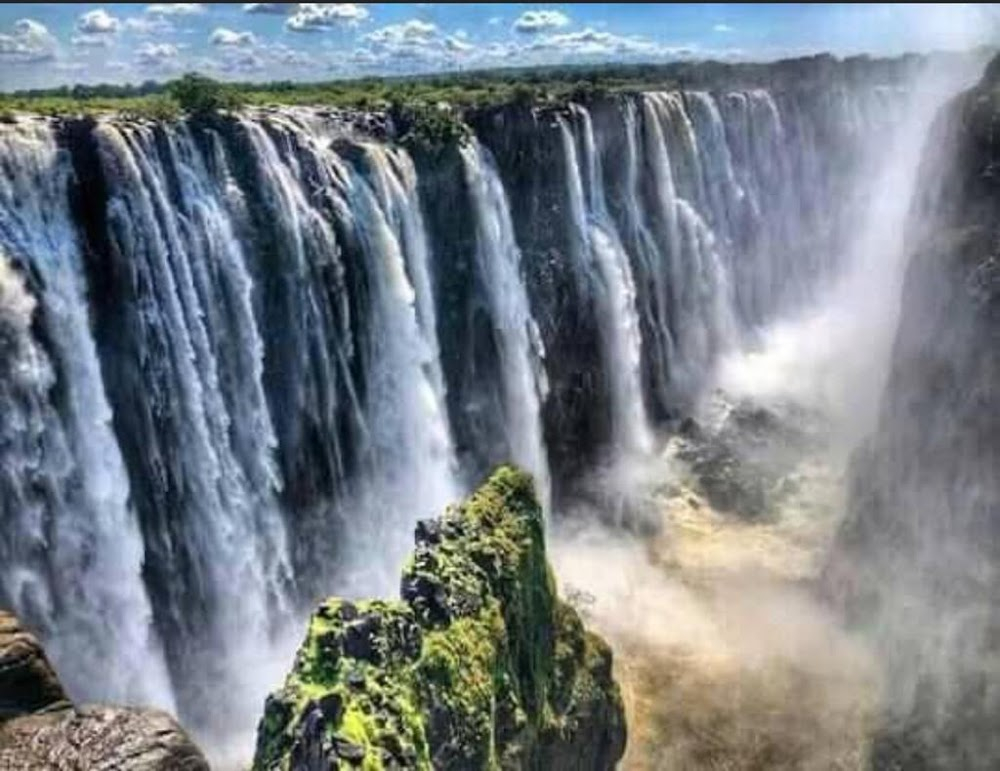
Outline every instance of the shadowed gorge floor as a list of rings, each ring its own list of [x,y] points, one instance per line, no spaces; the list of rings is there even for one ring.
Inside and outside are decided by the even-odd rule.
[[[605,527],[556,534],[555,559],[563,586],[590,622],[608,638],[617,654],[616,669],[625,697],[630,734],[624,769],[865,769],[879,694],[878,670],[863,639],[846,634],[836,614],[817,600],[815,587],[841,517],[843,463],[821,446],[798,450],[799,459],[772,467],[765,502],[767,510],[752,517],[714,509],[697,476],[681,457],[686,439],[675,439],[641,476],[660,481],[635,488],[627,507],[657,521],[655,535],[625,537]]]

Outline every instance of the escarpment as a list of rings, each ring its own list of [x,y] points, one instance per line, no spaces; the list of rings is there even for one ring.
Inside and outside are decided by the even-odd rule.
[[[684,427],[724,356],[757,346],[770,324],[813,307],[854,263],[848,253],[874,197],[868,174],[915,116],[907,107],[925,72],[955,66],[960,56],[880,59],[819,57],[762,65],[677,64],[660,81],[529,94],[476,108],[420,101],[372,112],[317,105],[254,106],[228,112],[148,115],[103,112],[84,118],[21,113],[0,117],[0,476],[0,602],[40,633],[69,693],[104,701],[163,705],[210,746],[241,745],[291,648],[287,635],[327,593],[389,595],[416,520],[458,499],[498,463],[511,462],[533,474],[540,499],[567,513],[609,462],[651,455],[655,438]],[[555,719],[580,699],[557,671],[529,661],[496,688],[498,733],[489,743],[498,764],[518,752],[542,764]],[[480,608],[437,606],[416,573],[403,603],[362,606],[401,641],[390,667],[410,672],[440,625],[457,626],[455,656],[505,661]],[[723,439],[700,444],[688,436],[689,463],[712,502],[760,522],[768,512],[751,458]],[[483,751],[482,722],[454,716],[471,707],[463,700],[404,734],[449,758]],[[568,625],[571,646],[534,640],[602,683],[601,654],[553,599],[553,623]],[[347,628],[360,605],[334,605],[312,622],[320,634]],[[376,744],[348,718],[346,753]],[[307,688],[286,719],[298,725],[313,693]],[[434,744],[450,725],[468,739]],[[498,611],[510,639],[520,639],[516,621]]]
[[[315,612],[284,687],[270,696],[258,732],[256,771],[298,770],[361,767],[369,769],[548,769],[572,771],[613,769],[624,750],[626,734],[622,701],[612,674],[612,654],[605,642],[585,629],[576,611],[558,598],[546,554],[542,514],[528,475],[511,467],[501,467],[468,499],[434,520],[421,521],[416,530],[416,547],[403,573],[401,600],[325,600]]]
[[[901,316],[877,431],[854,458],[849,515],[827,574],[827,589],[844,604],[849,619],[870,635],[887,662],[885,707],[889,723],[876,744],[873,761],[877,768],[988,769],[1000,764],[1000,696],[996,688],[1000,618],[1000,284],[1000,59],[994,59],[980,84],[950,102],[939,115],[926,149],[920,184],[909,227],[910,260],[903,290]]]

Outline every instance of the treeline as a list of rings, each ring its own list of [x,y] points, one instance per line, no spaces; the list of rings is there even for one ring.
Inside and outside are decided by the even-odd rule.
[[[448,105],[457,108],[517,103],[543,104],[571,99],[582,100],[611,91],[727,87],[809,88],[811,83],[837,74],[847,80],[870,78],[875,70],[888,82],[935,58],[964,55],[969,52],[877,59],[861,56],[841,60],[826,54],[762,64],[688,60],[665,63],[612,63],[596,65],[556,65],[400,76],[374,76],[317,82],[222,82],[194,72],[168,82],[145,81],[139,84],[77,85],[0,94],[0,114],[21,110],[52,114],[112,111],[162,119],[182,112],[206,114],[247,105],[322,105],[365,110]]]

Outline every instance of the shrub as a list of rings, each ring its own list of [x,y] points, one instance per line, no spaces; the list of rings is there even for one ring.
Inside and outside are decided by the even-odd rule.
[[[193,115],[207,116],[216,114],[219,110],[234,110],[239,108],[242,102],[236,89],[197,73],[188,73],[168,85],[168,90],[181,109]]]

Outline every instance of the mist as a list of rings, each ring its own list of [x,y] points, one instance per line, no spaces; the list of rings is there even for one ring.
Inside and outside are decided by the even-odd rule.
[[[812,769],[880,767],[879,744],[888,724],[917,708],[918,684],[932,667],[937,683],[955,683],[969,667],[956,662],[955,636],[970,629],[967,616],[940,624],[941,601],[929,602],[931,587],[903,568],[880,593],[887,613],[866,624],[853,623],[833,574],[848,582],[880,581],[894,569],[842,578],[859,567],[840,565],[839,538],[849,511],[863,519],[868,513],[850,490],[856,483],[850,457],[879,427],[899,324],[904,275],[917,241],[932,225],[919,221],[918,186],[939,173],[944,162],[928,133],[944,102],[979,79],[981,63],[962,67],[921,69],[911,75],[904,100],[886,103],[887,143],[869,146],[851,190],[860,215],[837,271],[804,308],[782,315],[721,355],[695,401],[699,435],[747,443],[755,468],[769,475],[769,513],[760,521],[713,509],[677,433],[661,435],[656,455],[626,454],[606,463],[578,485],[579,502],[560,518],[552,549],[563,591],[615,648],[631,723],[626,768]],[[727,434],[727,418],[745,409],[762,409],[781,426],[795,426],[806,438],[768,440]],[[933,564],[979,565],[973,552],[953,551],[937,527],[920,534],[923,552],[933,554]],[[956,506],[955,500],[928,499],[924,488],[905,499],[923,512]],[[984,661],[978,667],[986,682],[995,682],[1000,672]],[[912,651],[906,659],[891,654],[902,643]],[[989,617],[984,608],[967,610],[978,619]],[[959,584],[968,576],[944,572]],[[893,561],[892,552],[872,558]]]

